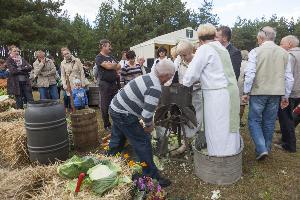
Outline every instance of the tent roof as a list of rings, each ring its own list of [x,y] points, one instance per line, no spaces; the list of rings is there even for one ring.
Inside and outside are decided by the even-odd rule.
[[[176,31],[166,34],[159,36],[144,42],[136,45],[130,48],[136,48],[146,46],[152,44],[160,44],[175,45],[181,40],[190,40],[188,41],[194,42],[198,40],[197,37],[197,32],[190,27],[189,27]],[[193,32],[193,37],[191,38],[187,38],[186,35],[186,30],[192,30]]]

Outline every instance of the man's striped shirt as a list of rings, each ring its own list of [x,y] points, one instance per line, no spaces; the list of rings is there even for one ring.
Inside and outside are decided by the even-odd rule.
[[[151,71],[151,73],[138,77],[131,81],[121,90],[118,93],[113,99],[110,106],[115,112],[124,113],[128,114],[129,113],[143,119],[146,125],[148,126],[152,125],[153,117],[156,108],[158,104],[161,93],[161,85],[159,80],[155,73]]]

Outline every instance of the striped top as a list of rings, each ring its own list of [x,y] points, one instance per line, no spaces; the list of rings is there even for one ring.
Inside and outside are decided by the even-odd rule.
[[[127,84],[130,81],[141,75],[142,75],[142,70],[139,64],[137,64],[133,67],[130,67],[127,62],[123,68],[121,68],[121,81],[125,83],[123,84]]]
[[[121,90],[115,96],[112,101],[110,107],[116,112],[128,114],[129,113],[143,119],[146,126],[152,125],[153,121],[153,116],[156,108],[158,104],[161,93],[161,85],[159,80],[153,71],[151,73],[141,76],[140,76],[135,79],[131,81]]]

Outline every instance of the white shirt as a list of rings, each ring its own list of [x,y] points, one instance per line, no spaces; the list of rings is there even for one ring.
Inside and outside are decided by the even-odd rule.
[[[123,69],[128,62],[127,60],[122,60],[118,63],[121,65],[121,69],[122,67]]]
[[[251,50],[248,56],[248,63],[245,69],[245,74],[244,89],[244,93],[250,93],[256,74],[256,65],[257,59],[256,61],[257,54],[256,49],[258,48],[253,48],[255,49]],[[291,58],[289,54],[288,62],[286,67],[285,76],[285,98],[288,98],[290,94],[293,87],[294,80],[293,76],[291,62]],[[260,45],[263,45],[271,42],[274,43],[272,41],[265,41],[265,42]]]
[[[183,78],[183,85],[189,87],[196,82],[201,82],[201,88],[204,90],[219,89],[227,87],[228,83],[223,69],[223,65],[219,56],[217,52],[209,45],[213,45],[227,52],[227,49],[218,41],[214,41],[207,44],[201,45],[197,50],[193,59],[189,65]]]

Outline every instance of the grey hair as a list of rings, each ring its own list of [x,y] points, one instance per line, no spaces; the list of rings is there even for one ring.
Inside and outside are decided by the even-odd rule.
[[[169,59],[166,59],[162,60],[158,63],[155,66],[155,73],[158,75],[156,76],[172,75],[172,77],[175,73],[175,67],[174,63],[170,60]]]
[[[275,41],[276,35],[277,34],[275,29],[269,26],[268,26],[261,28],[259,31],[257,36],[264,40],[265,41]]]
[[[247,61],[248,60],[248,56],[249,52],[246,50],[242,50],[241,52],[242,60],[246,60]]]
[[[291,43],[293,47],[298,47],[299,45],[299,40],[296,36],[292,35],[289,35],[283,38],[282,39],[282,40],[286,40],[290,42]]]
[[[176,49],[176,53],[179,55],[188,51],[194,52],[193,51],[194,47],[192,43],[188,41],[180,41],[177,46]]]

